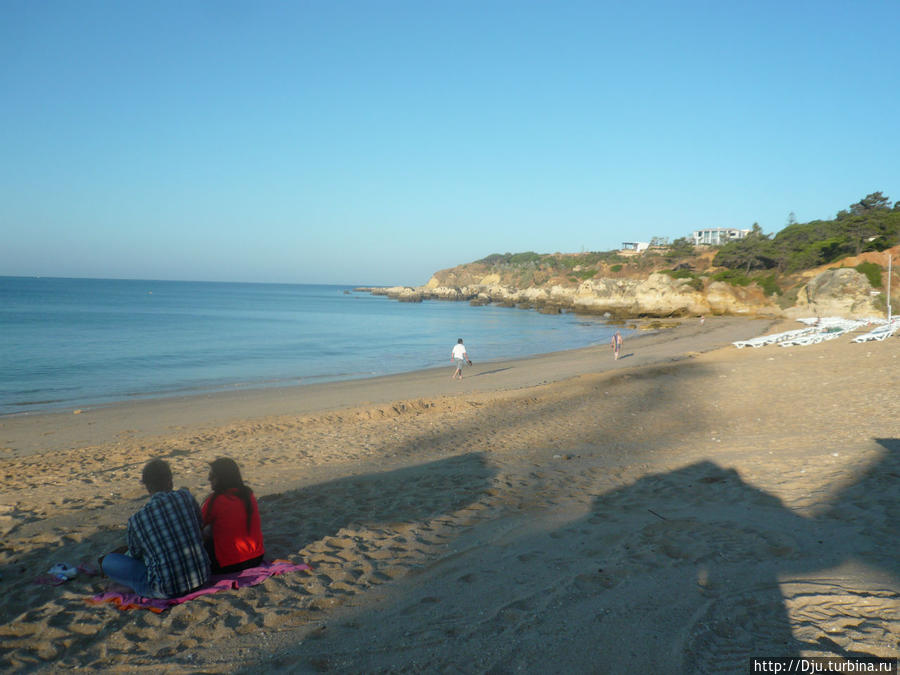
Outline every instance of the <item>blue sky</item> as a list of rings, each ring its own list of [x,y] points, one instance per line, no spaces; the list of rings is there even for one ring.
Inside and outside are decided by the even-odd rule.
[[[119,2],[6,0],[0,7],[0,274],[201,280],[421,285],[435,271],[497,252],[609,250],[628,240],[684,236],[700,226],[750,227],[756,221],[769,233],[783,228],[791,211],[800,222],[828,217],[874,190],[900,201],[900,4],[896,0],[851,2],[805,1],[453,2]]]

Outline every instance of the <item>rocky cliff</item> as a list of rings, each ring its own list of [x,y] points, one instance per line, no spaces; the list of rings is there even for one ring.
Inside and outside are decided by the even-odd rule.
[[[781,316],[792,317],[816,315],[824,316],[871,317],[884,315],[878,297],[863,274],[849,268],[824,270],[783,296],[768,295],[755,283],[744,286],[697,277],[681,278],[663,272],[651,272],[642,278],[612,277],[592,278],[575,284],[569,279],[550,279],[520,287],[485,265],[473,263],[435,273],[425,286],[359,289],[409,302],[428,300],[468,301],[473,304],[495,303],[554,313],[564,311],[607,315],[619,318],[712,315]]]
[[[878,291],[872,288],[867,278],[862,274],[853,269],[843,268],[820,273],[799,289],[796,304],[785,311],[786,316],[796,317],[816,315],[821,316],[836,316],[866,318],[884,315],[883,301]]]

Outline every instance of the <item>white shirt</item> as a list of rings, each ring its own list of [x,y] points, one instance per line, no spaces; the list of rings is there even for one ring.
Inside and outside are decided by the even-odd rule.
[[[455,359],[459,359],[466,360],[466,351],[464,345],[458,343],[453,347],[452,352],[452,357]]]

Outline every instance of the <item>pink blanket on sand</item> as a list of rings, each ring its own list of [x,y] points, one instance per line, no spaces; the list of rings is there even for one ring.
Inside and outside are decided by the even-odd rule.
[[[183,596],[165,599],[145,598],[126,589],[122,592],[108,591],[87,599],[88,603],[97,605],[105,603],[113,603],[121,610],[141,608],[160,613],[171,607],[205,595],[216,593],[225,590],[257,585],[271,576],[290,572],[312,569],[308,564],[296,564],[283,560],[278,560],[271,562],[265,562],[258,566],[234,573],[211,576],[209,582],[204,587]]]

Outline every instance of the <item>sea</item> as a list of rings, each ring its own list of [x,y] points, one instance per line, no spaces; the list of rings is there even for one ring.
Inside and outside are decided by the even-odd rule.
[[[464,302],[430,301],[410,304],[337,285],[236,283],[16,277],[0,277],[0,416],[101,405],[126,400],[207,393],[244,388],[278,387],[378,376],[442,366],[450,370],[449,354],[458,337],[463,338],[471,359],[480,363],[607,343],[616,329],[599,318],[568,313],[554,315],[492,305],[476,307]]]

